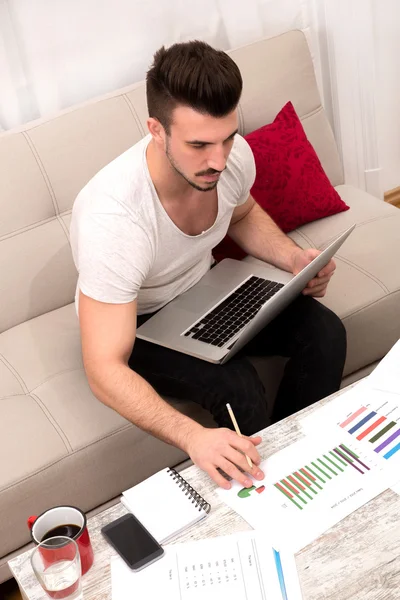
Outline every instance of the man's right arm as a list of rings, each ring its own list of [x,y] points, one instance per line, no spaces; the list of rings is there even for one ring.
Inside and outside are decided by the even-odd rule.
[[[221,468],[229,475],[244,485],[251,484],[246,475],[240,472],[237,466],[249,471],[243,452],[248,454],[255,464],[252,475],[257,477],[259,459],[255,446],[260,442],[260,438],[241,438],[230,429],[207,429],[181,413],[165,402],[145,380],[127,365],[134,343],[136,334],[137,300],[124,304],[110,304],[96,301],[80,292],[79,299],[79,315],[84,365],[90,387],[97,398],[140,428],[168,443],[177,446],[186,452],[199,467],[208,472],[217,484],[228,488],[226,480],[217,472],[217,467]]]

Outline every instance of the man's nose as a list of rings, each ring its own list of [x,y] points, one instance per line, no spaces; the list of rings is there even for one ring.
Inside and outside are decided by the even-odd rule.
[[[216,170],[221,172],[225,169],[227,157],[225,155],[224,148],[221,146],[217,146],[213,148],[208,160],[208,168]]]

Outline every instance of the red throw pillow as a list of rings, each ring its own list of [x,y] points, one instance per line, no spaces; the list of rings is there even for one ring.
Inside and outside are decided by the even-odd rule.
[[[318,157],[307,137],[291,102],[288,102],[278,114],[273,122],[245,136],[253,152],[256,166],[256,177],[251,193],[260,206],[269,214],[284,232],[289,232],[303,224],[344,211],[349,208],[342,200],[331,184],[323,169]],[[246,255],[227,235],[212,253],[219,260],[228,257],[241,259]]]

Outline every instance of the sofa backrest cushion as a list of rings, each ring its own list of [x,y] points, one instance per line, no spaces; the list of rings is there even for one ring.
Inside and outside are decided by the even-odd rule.
[[[51,119],[32,123],[19,131],[7,132],[0,137],[0,332],[27,320],[72,302],[74,297],[77,275],[73,262],[69,242],[69,228],[71,208],[78,192],[96,172],[140,139],[143,135],[132,113],[132,108],[123,94],[118,93],[113,97],[104,98],[69,110]]]
[[[3,133],[0,139],[0,331],[67,304],[73,301],[77,277],[69,246],[69,225],[72,206],[78,192],[96,172],[143,137],[146,133],[147,110],[144,83],[141,82],[69,109],[51,118],[33,122],[17,130]],[[244,90],[240,105],[240,133],[244,135],[272,121],[284,104],[291,100],[332,184],[336,185],[344,181],[335,141],[319,97],[312,61],[304,33],[292,31],[273,38],[263,40],[230,52],[242,71]]]

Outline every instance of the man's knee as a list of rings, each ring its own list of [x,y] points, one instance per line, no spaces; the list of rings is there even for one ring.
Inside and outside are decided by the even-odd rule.
[[[231,428],[232,426],[226,407],[226,403],[230,403],[234,412],[242,432],[246,435],[250,435],[268,425],[268,410],[264,387],[254,367],[248,360],[243,358],[237,359],[235,357],[225,365],[221,367],[221,378],[219,384],[220,391],[218,400],[211,411],[219,424]]]
[[[309,327],[310,340],[314,347],[321,355],[321,360],[324,356],[328,360],[333,360],[343,363],[346,357],[347,339],[346,330],[340,318],[331,310],[316,300],[310,308],[312,313],[309,319],[307,319]]]

